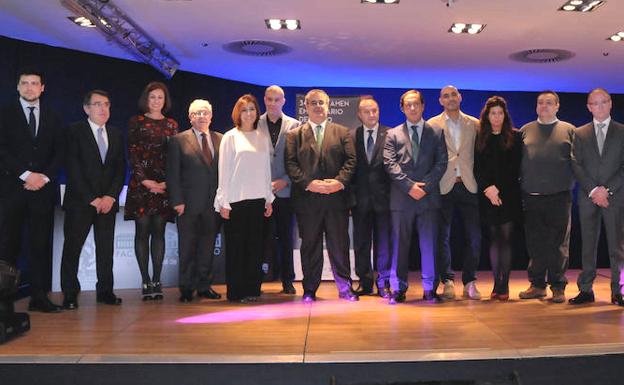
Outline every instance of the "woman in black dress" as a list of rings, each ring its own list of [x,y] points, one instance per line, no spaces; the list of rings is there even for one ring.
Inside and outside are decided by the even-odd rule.
[[[178,125],[176,121],[163,115],[170,107],[170,99],[169,92],[165,84],[158,82],[151,82],[145,88],[139,100],[139,108],[143,114],[132,117],[129,122],[128,139],[129,166],[131,172],[125,207],[125,220],[135,220],[135,252],[142,278],[142,299],[162,299],[162,290],[160,279],[165,250],[165,229],[167,221],[173,222],[174,211],[170,208],[165,184],[166,148],[168,138],[177,133]],[[153,274],[150,279],[148,264],[151,250]]]
[[[519,177],[521,154],[521,137],[519,132],[513,128],[506,101],[502,97],[494,96],[488,99],[480,115],[480,131],[476,139],[475,160],[475,173],[479,186],[479,190],[483,193],[480,200],[482,211],[482,219],[488,228],[490,241],[489,253],[494,277],[494,287],[490,298],[503,301],[509,299],[509,275],[511,267],[511,237],[514,225],[521,217],[521,199]]]

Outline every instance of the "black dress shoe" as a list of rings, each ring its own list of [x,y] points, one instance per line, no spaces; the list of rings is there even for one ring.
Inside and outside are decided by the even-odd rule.
[[[281,293],[286,294],[292,295],[296,294],[296,290],[293,285],[292,282],[283,282],[282,287],[283,285],[283,289]]]
[[[569,304],[575,305],[587,303],[595,302],[595,297],[593,292],[585,292],[581,291],[578,295],[568,300]]]
[[[198,297],[203,298],[216,300],[222,298],[221,294],[220,294],[215,291],[210,287],[207,288],[207,289],[200,291],[197,292]]]
[[[188,303],[192,302],[193,298],[193,292],[194,291],[190,290],[183,289],[182,291],[181,289],[181,294],[179,300],[180,302],[184,303]]]
[[[378,295],[383,298],[388,299],[389,299],[392,294],[389,288],[385,287],[378,290]]]
[[[303,294],[302,301],[305,303],[311,303],[315,301],[316,301],[316,297],[315,293],[310,292],[306,292]]]
[[[122,303],[122,299],[118,297],[112,292],[104,292],[102,293],[98,293],[96,296],[96,302],[99,303],[110,305],[119,305]]]
[[[391,294],[389,298],[389,304],[392,305],[400,303],[404,303],[406,299],[406,295],[404,291],[396,291],[392,293]]]
[[[28,309],[30,311],[37,311],[47,313],[57,313],[62,311],[62,307],[51,302],[48,297],[43,297],[35,298],[30,301]]]
[[[76,295],[66,294],[64,296],[63,303],[62,305],[64,309],[71,310],[75,310],[79,307]]]
[[[359,301],[359,296],[350,290],[340,293],[339,294],[338,298],[343,299],[352,302]]]
[[[611,303],[620,306],[624,306],[624,299],[622,295],[623,294],[616,294],[611,296]]]
[[[431,303],[441,303],[442,299],[435,291],[431,290],[425,290],[423,294],[423,300],[428,302]]]
[[[358,296],[371,295],[373,294],[373,290],[372,286],[361,286],[353,292]]]

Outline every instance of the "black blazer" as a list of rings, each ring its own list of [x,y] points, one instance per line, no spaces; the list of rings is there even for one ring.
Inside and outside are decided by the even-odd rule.
[[[118,198],[124,184],[125,176],[124,144],[121,132],[106,123],[106,129],[108,141],[108,149],[104,164],[101,160],[96,140],[87,121],[82,121],[73,124],[67,129],[66,146],[67,150],[66,157],[67,185],[63,205],[64,209],[88,207],[93,200],[104,195],[110,196],[116,199],[115,203],[111,211],[116,212],[119,208]]]
[[[322,147],[318,152],[314,131],[308,122],[288,132],[286,143],[285,160],[287,172],[292,182],[291,198],[296,212],[316,212],[320,206],[336,209],[347,209],[353,205],[353,198],[349,190],[351,180],[355,170],[356,162],[355,149],[351,135],[346,127],[335,123],[327,122],[324,132]],[[333,194],[320,194],[306,191],[306,187],[314,179],[335,179],[341,182],[346,188]]]
[[[173,207],[181,204],[185,204],[185,213],[192,214],[198,214],[208,209],[214,210],[214,201],[218,184],[218,170],[219,148],[223,134],[210,130],[210,136],[214,148],[213,161],[209,167],[192,128],[176,135],[169,140],[168,149],[166,175],[167,187],[170,199],[170,205]]]
[[[383,150],[387,132],[389,127],[379,124],[371,161],[369,162],[366,155],[366,149],[365,145],[368,135],[364,130],[363,126],[360,126],[353,131],[356,151],[356,156],[357,162],[352,183],[352,190],[355,195],[355,199],[356,207],[363,210],[373,209],[376,211],[389,211],[390,180],[385,170],[383,162]]]
[[[58,172],[62,162],[63,153],[64,129],[61,120],[55,112],[47,107],[44,103],[40,103],[40,109],[39,126],[37,136],[33,137],[21,105],[17,99],[0,110],[0,178],[1,190],[6,194],[16,194],[24,192],[23,181],[18,177],[27,170],[44,174],[52,181],[37,192],[43,194],[42,198],[54,202],[56,198]]]
[[[391,181],[390,210],[402,210],[414,204],[418,212],[422,212],[428,209],[436,209],[440,207],[440,193],[439,182],[446,169],[448,161],[448,155],[444,136],[442,130],[424,123],[417,161],[414,162],[412,147],[407,125],[405,123],[388,131],[384,148],[384,164]],[[421,200],[413,200],[408,194],[415,182],[425,182],[423,189],[427,194]]]

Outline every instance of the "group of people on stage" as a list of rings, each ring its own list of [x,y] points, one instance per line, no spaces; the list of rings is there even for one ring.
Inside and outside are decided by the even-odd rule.
[[[303,302],[314,302],[321,281],[324,239],[340,299],[351,301],[376,293],[392,304],[405,302],[408,289],[408,261],[411,247],[420,248],[423,299],[432,303],[456,297],[449,242],[454,213],[460,213],[465,234],[462,281],[464,299],[482,299],[476,284],[483,223],[488,231],[494,284],[491,299],[508,300],[513,226],[524,218],[530,287],[519,294],[520,299],[543,298],[550,284],[553,303],[565,302],[573,180],[578,180],[583,270],[578,280],[579,294],[568,301],[574,305],[595,301],[592,285],[596,275],[596,254],[602,222],[606,231],[611,268],[611,302],[624,307],[624,227],[622,223],[624,200],[624,126],[610,118],[612,103],[609,93],[600,87],[590,92],[586,103],[594,121],[578,128],[558,119],[559,99],[554,91],[544,91],[537,96],[537,120],[514,130],[505,99],[495,95],[488,99],[478,119],[461,112],[462,95],[455,86],[446,86],[439,92],[443,113],[424,121],[425,101],[421,92],[410,89],[399,98],[405,122],[391,129],[379,123],[380,107],[372,96],[362,96],[357,107],[361,125],[353,130],[327,119],[331,99],[324,90],[314,89],[305,94],[304,104],[309,119],[303,124],[283,113],[284,91],[274,84],[264,91],[264,115],[255,97],[248,93],[237,100],[232,111],[233,128],[222,134],[211,129],[212,107],[208,100],[195,99],[187,109],[191,128],[180,132],[178,122],[166,116],[172,101],[166,85],[157,81],[147,84],[138,102],[140,113],[129,120],[127,147],[120,131],[109,125],[111,99],[104,90],[91,90],[82,100],[86,119],[64,128],[58,116],[39,99],[45,88],[44,76],[34,68],[18,73],[18,99],[0,111],[0,257],[14,265],[21,252],[23,226],[28,223],[31,291],[29,310],[47,312],[78,308],[80,254],[91,227],[94,231],[97,273],[96,302],[117,306],[123,301],[113,293],[113,257],[115,220],[125,176],[127,151],[130,173],[124,218],[135,221],[135,252],[141,274],[143,299],[163,299],[160,277],[164,258],[166,222],[178,223],[180,302],[191,302],[195,296],[210,299],[222,298],[212,287],[212,258],[216,235],[225,226],[227,300],[253,303],[260,297],[265,253],[272,255],[285,294],[294,294],[293,229],[295,217],[301,239]],[[52,226],[59,168],[66,170],[67,184],[63,202],[65,214],[61,271],[62,307],[49,300]],[[353,236],[358,289],[351,287],[348,226],[350,213],[353,218]]]

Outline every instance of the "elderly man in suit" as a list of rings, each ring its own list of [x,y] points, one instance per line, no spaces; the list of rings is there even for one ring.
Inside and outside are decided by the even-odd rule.
[[[118,198],[123,186],[125,175],[124,147],[122,133],[107,123],[110,117],[110,99],[106,91],[92,90],[85,95],[83,102],[83,108],[87,116],[87,120],[76,123],[69,127],[67,134],[67,148],[66,159],[67,185],[63,205],[65,212],[64,239],[61,267],[61,287],[64,294],[63,307],[70,310],[78,308],[77,296],[80,291],[80,284],[77,276],[81,251],[90,229],[93,225],[96,254],[97,284],[97,302],[112,305],[119,305],[123,301],[113,293],[113,262],[115,219],[119,207]]]
[[[321,281],[323,261],[323,235],[325,235],[330,262],[339,294],[339,298],[351,301],[358,301],[358,296],[351,290],[348,225],[348,212],[352,204],[348,189],[355,169],[356,162],[355,149],[348,128],[327,120],[330,100],[326,92],[318,89],[313,89],[307,93],[304,100],[309,119],[306,123],[288,133],[286,144],[286,168],[292,183],[292,197],[302,242],[301,247],[301,257],[303,276],[304,302],[316,301],[316,293]]]
[[[385,168],[391,180],[390,199],[391,221],[392,221],[391,240],[392,245],[390,283],[392,293],[388,303],[393,304],[404,302],[409,284],[408,279],[408,260],[414,225],[418,228],[422,270],[423,299],[433,303],[440,302],[440,298],[435,291],[435,251],[437,244],[440,201],[439,182],[446,169],[448,158],[446,146],[442,130],[425,123],[422,117],[425,105],[424,99],[420,91],[410,90],[402,95],[400,101],[401,109],[406,117],[406,122],[388,131],[383,154]]]
[[[223,135],[209,129],[212,119],[212,106],[207,100],[196,99],[191,103],[188,110],[191,128],[174,136],[169,142],[166,172],[166,180],[170,196],[170,203],[177,213],[179,256],[179,276],[180,302],[186,303],[191,302],[195,291],[200,298],[220,299],[221,295],[212,289],[212,269],[215,240],[221,226],[221,217],[214,209],[213,205],[218,185],[218,164],[220,143]]]
[[[463,298],[477,300],[482,297],[476,286],[476,272],[478,268],[481,244],[481,231],[479,219],[479,213],[477,183],[473,172],[474,158],[474,144],[479,125],[479,121],[475,118],[462,112],[460,108],[462,97],[456,87],[450,85],[443,88],[440,92],[439,103],[445,108],[442,113],[429,119],[426,123],[443,130],[448,154],[448,164],[445,172],[440,182],[440,189],[442,206],[440,212],[440,233],[436,260],[438,277],[444,285],[443,297],[447,299],[455,299],[454,274],[451,264],[451,257],[450,236],[454,213],[456,210],[461,214],[466,242],[463,254],[463,267],[462,282],[464,287]]]
[[[259,117],[258,128],[266,132],[271,141],[271,168],[272,188],[276,198],[273,202],[273,214],[265,220],[269,223],[265,227],[266,235],[266,246],[267,259],[272,262],[274,275],[280,274],[284,294],[297,294],[292,283],[295,277],[293,262],[293,229],[294,223],[293,212],[290,198],[291,190],[291,182],[287,174],[284,160],[286,136],[289,131],[300,125],[299,121],[283,113],[282,109],[286,101],[283,89],[275,84],[265,89],[264,102],[267,111]]]
[[[15,266],[21,252],[23,228],[27,224],[30,242],[28,267],[30,271],[31,297],[28,310],[50,313],[62,311],[61,307],[51,302],[48,297],[51,274],[52,244],[51,236],[57,192],[57,176],[63,153],[63,129],[61,121],[53,110],[39,100],[45,88],[44,78],[41,72],[33,68],[21,70],[18,74],[17,90],[20,97],[3,108],[0,117],[0,216],[3,224],[0,228],[0,257]]]
[[[574,157],[572,165],[579,187],[578,201],[582,241],[582,271],[578,278],[577,283],[580,293],[569,300],[569,304],[580,304],[594,302],[593,282],[596,276],[596,256],[602,221],[605,227],[611,271],[611,302],[623,307],[622,287],[624,283],[624,229],[622,225],[624,201],[624,125],[611,119],[610,113],[612,106],[611,96],[605,89],[597,88],[588,93],[587,107],[592,114],[593,121],[578,128],[575,133],[573,151]]]
[[[374,272],[371,263],[371,246],[373,246],[373,260],[376,264],[378,296],[389,299],[390,293],[389,285],[390,263],[390,222],[389,199],[390,182],[383,165],[383,148],[388,127],[379,123],[379,105],[372,96],[365,96],[360,99],[358,106],[358,117],[362,124],[353,131],[357,162],[354,178],[352,183],[356,201],[356,206],[352,209],[355,262],[356,273],[359,278],[359,289],[355,292],[359,295],[369,295],[373,293]]]

